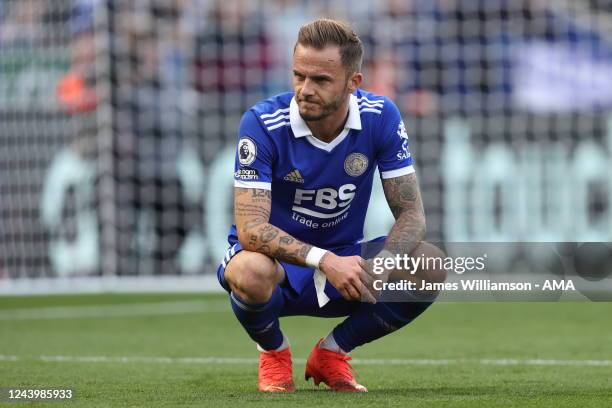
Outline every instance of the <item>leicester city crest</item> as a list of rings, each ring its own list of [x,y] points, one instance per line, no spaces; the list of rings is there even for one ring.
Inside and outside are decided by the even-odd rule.
[[[239,140],[238,149],[239,159],[240,165],[247,166],[253,163],[256,157],[256,146],[252,140],[248,138],[244,137]]]
[[[366,170],[368,166],[368,158],[364,154],[360,153],[351,153],[345,160],[344,164],[344,168],[347,174],[354,177],[357,177],[363,174]]]

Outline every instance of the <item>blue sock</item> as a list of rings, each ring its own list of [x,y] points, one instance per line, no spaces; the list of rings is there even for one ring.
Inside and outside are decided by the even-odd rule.
[[[372,304],[363,304],[351,315],[332,330],[335,341],[341,349],[347,353],[357,347],[382,337],[401,328],[409,323],[426,310],[433,302],[419,302],[381,303]]]
[[[268,302],[257,304],[250,304],[241,299],[233,292],[230,295],[230,302],[234,313],[251,338],[265,350],[274,350],[280,347],[283,341],[283,335],[281,331],[278,317],[284,305],[284,299],[280,287],[277,286]]]

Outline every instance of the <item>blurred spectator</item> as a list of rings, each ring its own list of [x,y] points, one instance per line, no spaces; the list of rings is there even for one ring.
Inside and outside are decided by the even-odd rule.
[[[590,3],[595,7],[592,11],[577,2],[569,7],[560,3],[534,3],[530,11],[526,37],[521,45],[515,52],[515,68],[513,72],[514,102],[517,108],[538,112],[562,112],[599,110],[612,107],[612,89],[609,82],[612,77],[612,39],[609,32],[598,31],[612,25],[612,16],[602,10],[604,4],[599,1]],[[596,18],[601,24],[592,24]]]
[[[372,4],[367,8],[352,9],[351,17],[357,21],[357,30],[365,45],[364,67],[366,74],[365,88],[376,93],[387,95],[396,101],[404,112],[419,116],[432,113],[436,108],[436,99],[433,84],[427,82],[422,74],[424,69],[432,69],[427,60],[435,52],[434,35],[434,19],[430,12],[431,6],[429,1],[415,0],[386,0]],[[421,49],[429,52],[420,53]]]
[[[601,13],[605,13],[607,14],[606,18],[610,19],[610,13],[612,13],[612,1],[610,0],[590,0],[588,3],[591,8],[593,13],[596,14]]]
[[[373,9],[366,41],[370,41],[374,50],[368,62],[373,87],[389,95],[394,87],[402,109],[417,115],[425,115],[437,111],[443,114],[479,114],[519,109],[540,112],[590,110],[612,105],[612,92],[607,84],[612,74],[612,46],[609,42],[609,35],[598,31],[607,24],[592,24],[593,13],[580,2],[545,2],[526,0],[439,0],[432,1],[416,0],[407,1],[387,0],[384,5]],[[606,19],[601,13],[596,18]]]
[[[45,30],[44,19],[47,6],[47,2],[43,0],[16,0],[7,2],[3,1],[0,7],[0,46],[5,47],[27,47],[45,40],[47,36]]]
[[[98,8],[104,6],[104,0],[75,0],[72,7],[70,28],[73,40],[72,49],[72,65],[71,69],[88,77],[94,63],[95,55],[95,44],[94,40],[95,22],[95,13],[100,11]]]
[[[185,111],[182,102],[188,76],[188,67],[185,53],[190,45],[181,28],[181,17],[185,10],[185,2],[158,0],[145,5],[128,4],[116,10],[117,22],[116,27],[117,50],[124,53],[115,56],[118,91],[115,97],[117,112],[117,162],[116,175],[118,183],[119,232],[120,270],[130,273],[146,273],[163,274],[175,269],[175,257],[187,230],[185,204],[177,171],[177,164],[183,145]]]
[[[75,0],[70,17],[70,29],[72,38],[71,47],[71,64],[69,70],[60,81],[57,88],[58,99],[65,109],[72,113],[85,112],[94,110],[97,103],[95,91],[95,55],[96,51],[95,38],[95,23],[94,19],[97,8],[104,6],[104,0]]]
[[[219,99],[230,98],[221,102],[222,113],[242,112],[253,102],[269,92],[269,71],[272,67],[271,37],[265,27],[264,16],[267,10],[257,10],[257,2],[238,0],[214,0],[206,21],[202,26],[196,37],[197,45],[197,70],[196,75],[197,87],[201,92],[216,94]]]
[[[320,13],[320,2],[312,3],[314,2],[307,3],[301,0],[267,0],[262,5],[268,12],[266,15],[266,26],[271,34],[271,48],[272,54],[270,58],[274,63],[270,77],[270,88],[271,93],[276,93],[285,92],[291,89],[291,80],[293,48],[297,39],[298,28],[310,21],[314,20],[316,16]]]

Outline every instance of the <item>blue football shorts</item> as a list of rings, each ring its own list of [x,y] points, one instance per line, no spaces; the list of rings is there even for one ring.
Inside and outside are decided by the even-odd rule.
[[[280,287],[285,301],[280,316],[294,316],[299,315],[325,317],[338,317],[350,315],[362,302],[345,300],[337,290],[327,280],[325,291],[330,300],[323,308],[319,307],[313,278],[314,269],[279,261],[285,272],[285,278]],[[330,250],[340,256],[347,256],[360,255],[365,258],[373,257],[382,246],[386,237],[383,236],[367,242]],[[224,258],[217,269],[217,278],[222,287],[229,293],[231,290],[224,278],[225,268],[234,256],[244,249],[239,242],[235,242],[227,250]]]

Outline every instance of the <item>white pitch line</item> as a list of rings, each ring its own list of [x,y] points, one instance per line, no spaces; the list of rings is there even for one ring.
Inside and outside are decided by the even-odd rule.
[[[210,357],[157,357],[135,356],[51,356],[27,356],[0,355],[0,361],[37,361],[57,363],[119,363],[123,364],[132,363],[155,364],[191,364],[214,365],[253,365],[258,363],[258,359],[254,358]],[[612,360],[570,360],[548,359],[355,359],[351,361],[356,365],[396,365],[413,366],[436,365],[443,366],[469,364],[503,366],[567,366],[590,367],[612,367]],[[299,364],[305,364],[305,359],[299,358],[293,360]]]
[[[219,365],[238,364],[257,364],[258,360],[254,358],[233,358],[211,357],[182,357],[184,358],[160,357],[132,356],[128,357],[94,356],[41,356],[33,358],[41,361],[50,362],[85,363],[133,363],[156,364],[215,364]]]
[[[203,301],[196,300],[192,301],[161,302],[149,303],[136,303],[101,305],[87,305],[54,307],[32,308],[8,309],[0,311],[0,321],[36,320],[57,319],[89,318],[96,317],[102,318],[107,317],[121,317],[167,315],[194,314],[200,313],[217,312],[229,310],[229,303],[226,301],[214,300],[216,301]]]
[[[545,366],[612,366],[612,360],[567,360],[545,359],[528,359],[524,360],[510,359],[481,359],[480,363],[484,365],[490,364],[493,365],[522,365]]]

